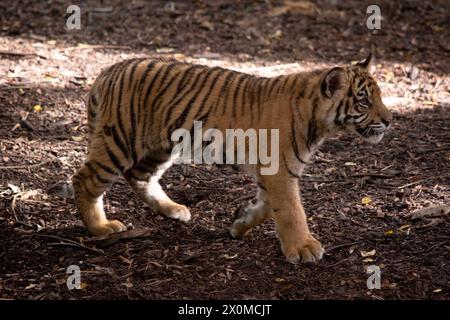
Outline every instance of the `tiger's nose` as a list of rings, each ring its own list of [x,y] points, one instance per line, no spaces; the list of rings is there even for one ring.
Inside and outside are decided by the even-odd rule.
[[[390,120],[382,119],[381,118],[382,123],[387,127],[385,128],[389,128],[391,123],[391,121]]]

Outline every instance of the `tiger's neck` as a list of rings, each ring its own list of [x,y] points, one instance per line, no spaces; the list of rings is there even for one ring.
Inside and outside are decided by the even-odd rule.
[[[298,146],[298,152],[306,158],[313,154],[329,134],[335,131],[335,126],[330,111],[331,107],[331,101],[323,97],[321,93],[321,84],[323,75],[326,70],[315,70],[315,71],[292,74],[269,79],[276,89],[272,89],[272,95],[268,99],[267,108],[274,109],[285,107],[283,111],[278,110],[278,113],[283,112],[290,115],[289,133],[291,141],[294,139]],[[277,119],[271,109],[266,111],[271,115],[267,118]],[[264,83],[262,80],[259,85],[264,88]]]

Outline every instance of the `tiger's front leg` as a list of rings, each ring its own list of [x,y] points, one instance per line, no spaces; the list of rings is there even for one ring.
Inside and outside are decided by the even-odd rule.
[[[268,203],[273,211],[272,215],[275,221],[277,233],[281,244],[281,248],[288,261],[292,263],[297,263],[301,260],[303,262],[317,262],[322,258],[324,251],[320,242],[313,237],[309,230],[305,213],[301,201],[297,179],[285,178],[276,175],[274,176],[265,176],[263,183],[267,190]]]

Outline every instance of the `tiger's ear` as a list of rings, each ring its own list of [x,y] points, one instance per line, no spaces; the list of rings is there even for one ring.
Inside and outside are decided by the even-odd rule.
[[[373,61],[373,56],[371,52],[366,58],[362,60],[357,63],[356,62],[356,67],[357,66],[364,70],[369,71]]]
[[[322,94],[329,98],[332,98],[336,91],[341,88],[344,84],[343,75],[343,68],[339,67],[335,67],[331,69],[330,69],[322,81],[321,86],[321,88]]]

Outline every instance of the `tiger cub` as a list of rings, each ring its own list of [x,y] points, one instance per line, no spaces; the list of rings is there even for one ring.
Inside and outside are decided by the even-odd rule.
[[[354,131],[370,143],[379,142],[391,124],[392,116],[382,101],[377,83],[369,73],[370,56],[355,65],[291,74],[270,78],[258,77],[217,67],[210,67],[166,60],[134,59],[115,64],[102,73],[96,80],[90,93],[88,104],[88,153],[86,161],[72,179],[77,209],[87,229],[96,236],[127,230],[119,220],[108,220],[103,209],[102,194],[119,176],[123,176],[137,194],[155,211],[171,218],[188,221],[191,215],[187,207],[172,201],[157,182],[173,162],[171,133],[178,128],[192,129],[195,120],[202,121],[204,129],[215,128],[223,132],[228,128],[279,129],[280,164],[276,174],[260,175],[261,163],[245,165],[247,171],[254,173],[258,187],[256,199],[246,207],[243,215],[235,220],[230,229],[232,237],[241,237],[270,217],[274,219],[282,251],[289,262],[316,262],[322,258],[324,250],[320,242],[313,237],[309,230],[299,191],[298,181],[311,156],[327,136],[340,130]]]

